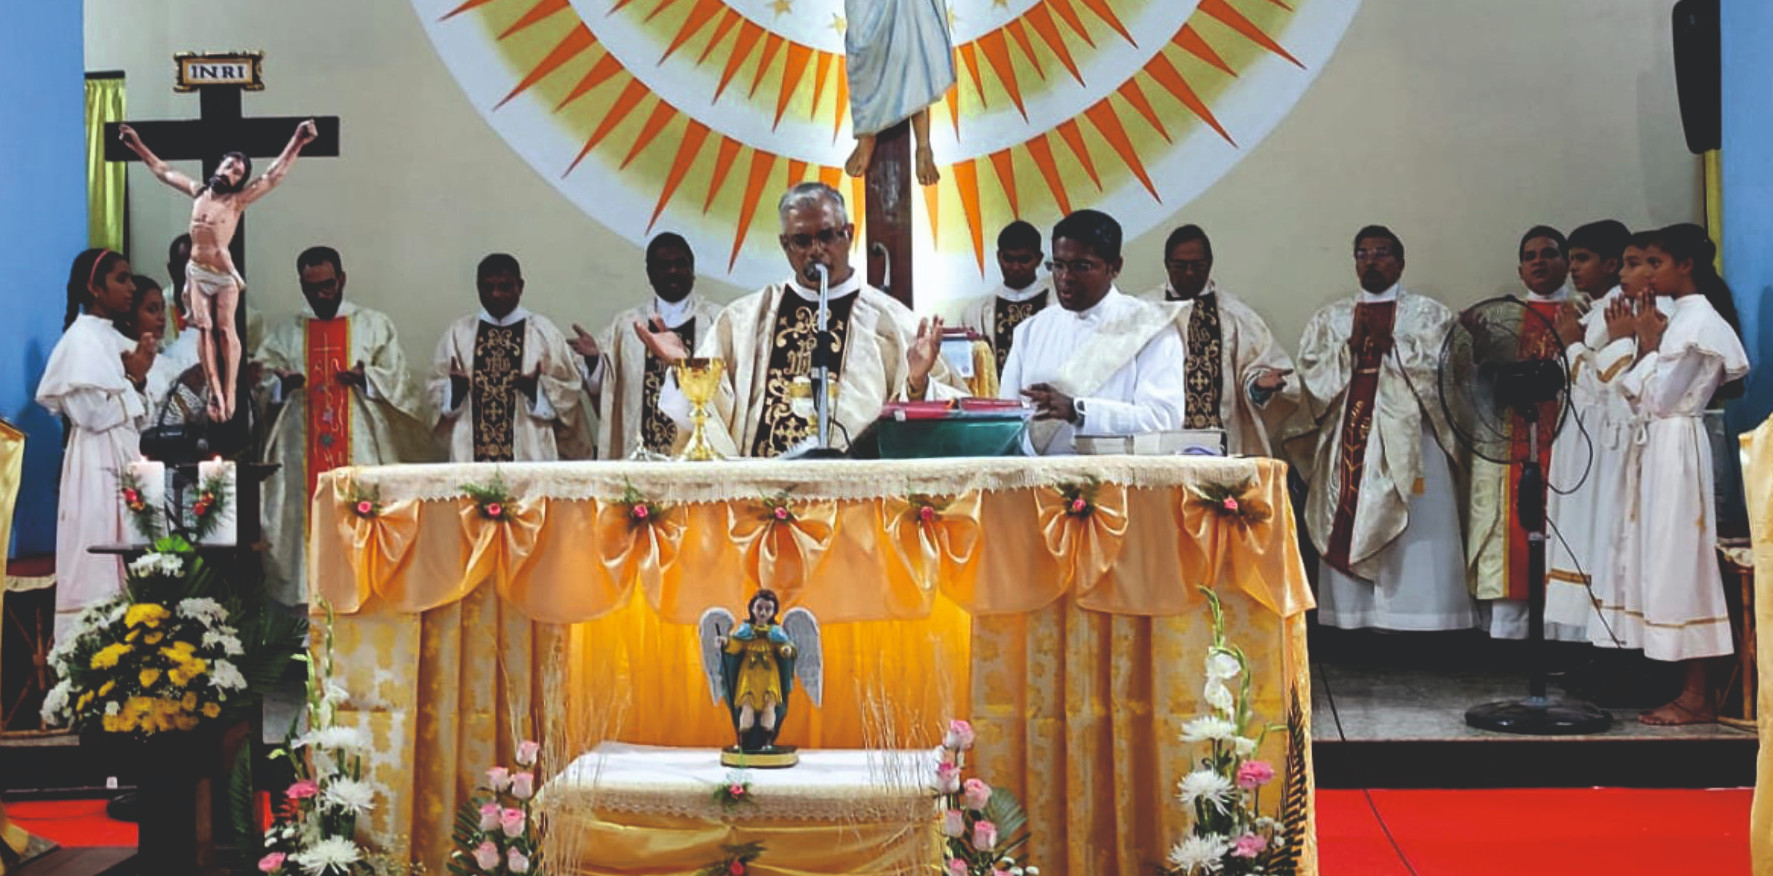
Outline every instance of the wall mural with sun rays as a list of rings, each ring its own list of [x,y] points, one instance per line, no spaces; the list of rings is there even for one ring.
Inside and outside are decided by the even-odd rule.
[[[584,213],[637,245],[662,229],[682,232],[701,253],[698,269],[747,287],[780,280],[784,270],[771,213],[780,190],[799,180],[822,179],[850,196],[852,216],[861,217],[862,183],[841,172],[851,147],[842,0],[411,0],[431,40],[468,99],[510,147]],[[1330,59],[1361,0],[951,0],[948,6],[959,81],[932,110],[933,148],[943,179],[914,200],[919,307],[975,291],[986,277],[995,230],[1017,217],[1046,228],[1071,209],[1092,206],[1115,214],[1131,237],[1150,229],[1216,182],[1288,113]]]

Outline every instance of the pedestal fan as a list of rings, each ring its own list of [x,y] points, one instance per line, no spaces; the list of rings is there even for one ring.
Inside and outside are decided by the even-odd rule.
[[[1440,404],[1458,440],[1473,456],[1503,465],[1520,465],[1521,474],[1516,496],[1516,515],[1527,534],[1529,684],[1526,699],[1488,703],[1467,709],[1464,717],[1470,726],[1501,732],[1541,735],[1589,734],[1607,730],[1612,716],[1592,705],[1548,697],[1545,666],[1544,619],[1546,572],[1546,490],[1539,450],[1542,442],[1552,442],[1568,416],[1568,368],[1552,322],[1517,297],[1497,297],[1480,302],[1461,313],[1446,337],[1438,370]],[[1526,441],[1515,440],[1519,428],[1526,429]]]

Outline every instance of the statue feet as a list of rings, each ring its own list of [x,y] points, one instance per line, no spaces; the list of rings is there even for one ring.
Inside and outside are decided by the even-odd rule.
[[[930,147],[921,144],[915,151],[915,161],[916,177],[921,186],[931,186],[937,184],[941,178]]]
[[[857,138],[856,146],[847,160],[844,167],[846,173],[852,177],[861,177],[865,175],[870,166],[875,145],[875,138],[871,136],[862,136]]]

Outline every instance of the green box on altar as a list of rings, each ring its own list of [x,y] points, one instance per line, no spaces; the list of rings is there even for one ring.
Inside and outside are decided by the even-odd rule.
[[[1027,422],[1025,417],[1013,414],[966,415],[958,413],[940,418],[882,418],[877,426],[880,457],[884,459],[903,459],[957,457],[988,457],[1017,456],[1022,454],[1022,438]]]

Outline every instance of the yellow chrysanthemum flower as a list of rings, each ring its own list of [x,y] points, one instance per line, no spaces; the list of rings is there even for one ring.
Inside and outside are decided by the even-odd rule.
[[[189,715],[179,715],[175,720],[175,724],[178,730],[187,731],[194,729],[198,725],[198,720],[195,716]]]
[[[101,697],[108,696],[116,686],[116,682],[113,680],[105,682],[98,690],[98,695]]]
[[[119,724],[119,716],[106,715],[101,718],[101,726],[105,732],[118,732]]]
[[[142,630],[138,628],[136,629],[132,629],[126,634],[125,641],[134,642],[140,637]]]
[[[215,718],[219,716],[221,710],[219,704],[214,702],[203,704],[202,713],[205,717],[211,718]]]
[[[161,670],[149,668],[141,670],[138,677],[139,681],[141,687],[146,688],[151,686],[157,682],[161,675]]]
[[[155,631],[143,637],[144,644],[153,645],[157,644],[164,638],[165,634],[159,631]]]
[[[187,692],[180,701],[182,709],[188,711],[194,710],[197,706],[198,698],[195,692]]]
[[[153,603],[138,603],[133,605],[127,610],[125,618],[126,625],[133,628],[139,626],[158,627],[162,621],[170,617],[170,612],[161,605]]]
[[[188,656],[194,652],[196,647],[194,643],[180,640],[176,642],[172,645],[172,649],[184,655]]]
[[[83,693],[77,698],[76,705],[76,711],[84,710],[88,704],[92,701],[95,695],[93,691],[88,691]]]
[[[114,643],[94,654],[90,662],[90,668],[97,670],[107,669],[116,666],[120,659],[131,652],[130,645],[119,643]]]

